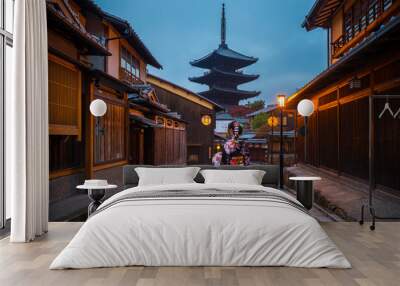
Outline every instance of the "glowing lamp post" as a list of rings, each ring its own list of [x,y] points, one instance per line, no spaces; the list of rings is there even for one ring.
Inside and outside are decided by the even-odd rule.
[[[282,190],[283,188],[283,179],[284,159],[283,140],[283,110],[285,106],[285,95],[278,95],[277,98],[278,104],[280,111],[280,154],[279,158],[280,170],[280,175],[279,186]]]
[[[90,108],[89,108],[91,113],[96,119],[96,135],[99,135],[99,133],[104,133],[104,129],[101,129],[100,127],[100,123],[99,121],[100,117],[104,116],[107,111],[107,106],[105,102],[103,100],[99,99],[94,99],[90,104]]]
[[[286,96],[284,95],[279,95],[277,96],[278,104],[281,109],[285,107],[285,100]]]
[[[308,129],[307,131],[308,123],[308,117],[312,115],[314,111],[314,105],[312,101],[307,99],[305,99],[300,101],[297,107],[298,113],[304,117],[304,126],[305,133],[304,131],[305,136],[304,143],[304,161],[307,162],[307,143]]]

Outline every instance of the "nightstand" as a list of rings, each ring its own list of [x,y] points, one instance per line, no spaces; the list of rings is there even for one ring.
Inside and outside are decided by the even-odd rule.
[[[297,200],[303,204],[305,208],[309,210],[313,207],[314,197],[314,190],[313,181],[317,181],[322,179],[319,177],[308,177],[304,176],[302,177],[290,177],[289,180],[295,181],[296,185],[296,188]]]
[[[88,207],[88,216],[89,216],[96,211],[99,206],[100,206],[105,195],[106,190],[114,189],[117,188],[117,185],[110,185],[110,184],[99,186],[87,184],[83,184],[85,185],[80,185],[75,188],[79,189],[83,189],[88,190],[88,196],[91,201],[91,202]]]

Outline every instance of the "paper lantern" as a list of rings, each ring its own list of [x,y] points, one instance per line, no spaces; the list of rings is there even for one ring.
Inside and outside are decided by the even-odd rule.
[[[201,117],[201,121],[204,126],[208,126],[212,123],[212,119],[210,115],[204,115]]]
[[[297,109],[299,114],[305,117],[311,116],[314,111],[314,105],[312,101],[307,99],[304,99],[300,101],[297,107]]]
[[[105,102],[102,100],[100,99],[96,99],[92,101],[90,105],[90,111],[93,116],[98,117],[103,117],[107,110],[107,106]]]

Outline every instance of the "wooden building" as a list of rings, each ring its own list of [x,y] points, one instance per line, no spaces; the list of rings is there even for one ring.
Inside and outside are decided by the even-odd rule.
[[[186,162],[186,153],[178,150],[167,154],[164,149],[166,141],[168,145],[185,147],[186,127],[185,122],[170,115],[171,110],[166,106],[158,102],[155,92],[147,83],[147,64],[157,68],[161,66],[137,35],[128,22],[105,12],[90,0],[47,0],[49,59],[49,91],[50,201],[53,202],[74,194],[76,185],[81,184],[85,178],[101,177],[119,185],[122,180],[121,166],[130,163],[167,164]],[[107,105],[107,113],[97,121],[89,112],[89,104],[96,99],[103,99]],[[171,132],[180,136],[170,136]]]
[[[174,111],[178,113],[187,124],[187,164],[207,164],[211,163],[213,152],[213,142],[216,117],[216,112],[223,110],[222,107],[210,100],[198,94],[159,77],[149,74],[147,80],[154,88],[160,102],[166,105]],[[171,152],[173,146],[167,147],[166,153]]]
[[[152,86],[148,86],[139,93],[134,93],[129,95],[130,111],[130,141],[131,145],[129,163],[134,164],[167,165],[181,165],[186,164],[187,152],[187,123],[177,112],[173,112],[164,104],[159,101],[156,91]]]
[[[304,158],[304,135],[297,140],[297,152],[301,160],[318,167],[329,169],[341,174],[368,181],[371,188],[379,187],[399,193],[400,187],[400,178],[398,174],[400,167],[400,111],[400,70],[400,0],[318,0],[307,16],[303,26],[308,30],[319,28],[326,29],[328,34],[328,57],[329,67],[288,99],[289,107],[295,108],[300,100],[306,98],[311,99],[314,103],[316,110],[309,120],[309,131],[307,141],[307,158]],[[299,126],[303,124],[303,119],[298,117]],[[385,106],[390,107],[382,115]]]

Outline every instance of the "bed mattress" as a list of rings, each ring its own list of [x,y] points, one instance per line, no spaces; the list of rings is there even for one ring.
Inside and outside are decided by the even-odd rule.
[[[72,240],[51,264],[50,269],[112,267],[141,265],[146,266],[272,266],[350,268],[350,263],[332,241],[314,218],[310,216],[299,202],[279,190],[260,186],[231,184],[195,184],[189,184],[137,187],[123,191],[106,200],[99,208],[84,224]]]

